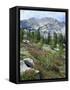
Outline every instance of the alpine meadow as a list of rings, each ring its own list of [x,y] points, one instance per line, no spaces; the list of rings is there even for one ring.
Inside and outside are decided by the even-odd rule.
[[[24,10],[20,10],[20,79],[23,80],[33,80],[48,79],[65,78],[65,75],[66,71],[65,73],[66,63],[65,65],[66,59],[66,55],[65,57],[66,51],[66,38],[65,33],[66,31],[65,22],[66,24],[65,19],[65,13],[63,12],[41,11]]]

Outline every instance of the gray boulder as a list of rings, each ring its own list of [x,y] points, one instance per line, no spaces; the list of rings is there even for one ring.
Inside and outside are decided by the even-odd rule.
[[[29,58],[25,58],[24,61],[24,62],[28,67],[33,68],[34,64],[33,60]]]

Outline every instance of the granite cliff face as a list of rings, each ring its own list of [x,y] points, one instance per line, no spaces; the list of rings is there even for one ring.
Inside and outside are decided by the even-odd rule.
[[[63,34],[61,35],[65,35],[65,23],[63,22],[61,22],[53,18],[46,17],[44,18],[39,19],[35,18],[31,18],[26,20],[20,21],[20,26],[21,30],[22,28],[33,31],[38,30],[39,30],[42,35],[45,34],[43,35],[48,35],[46,34],[50,33],[52,37],[54,32],[58,34],[61,33]]]

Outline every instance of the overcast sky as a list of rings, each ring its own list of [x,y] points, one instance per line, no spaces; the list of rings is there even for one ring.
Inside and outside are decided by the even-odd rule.
[[[33,17],[38,18],[51,17],[52,17],[60,21],[64,21],[65,23],[65,12],[57,12],[45,11],[37,11],[25,10],[20,10],[20,20],[28,19]]]

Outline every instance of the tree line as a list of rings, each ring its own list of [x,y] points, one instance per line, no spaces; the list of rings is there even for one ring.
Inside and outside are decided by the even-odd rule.
[[[61,47],[63,48],[65,46],[62,44],[65,44],[65,36],[61,35],[63,34],[61,32],[58,36],[57,33],[54,32],[53,38],[52,38],[50,33],[48,33],[48,37],[46,38],[45,38],[40,34],[40,30],[38,29],[39,30],[34,30],[34,31],[22,29],[21,31],[20,29],[20,41],[21,43],[23,39],[26,39],[32,42],[38,43],[39,42],[42,44],[47,44],[51,46],[51,48],[55,48],[57,45],[57,44]],[[25,36],[26,34],[26,38]]]

